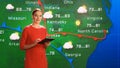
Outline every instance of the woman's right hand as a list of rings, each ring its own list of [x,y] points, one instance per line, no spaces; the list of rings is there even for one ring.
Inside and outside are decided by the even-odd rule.
[[[41,40],[40,38],[39,38],[35,40],[34,43],[35,45],[39,43]]]

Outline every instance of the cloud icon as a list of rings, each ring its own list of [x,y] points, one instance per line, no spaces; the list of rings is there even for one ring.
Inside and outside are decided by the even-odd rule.
[[[14,8],[15,7],[11,4],[7,4],[6,9],[9,10],[13,10]]]
[[[16,33],[12,33],[10,36],[10,40],[19,40],[20,38],[18,32],[14,32]]]
[[[72,42],[70,41],[68,42],[66,42],[63,46],[64,49],[72,49],[73,47]]]
[[[80,6],[77,11],[79,13],[87,13],[87,9],[85,5],[81,6]]]
[[[49,12],[45,12],[43,16],[43,17],[48,19],[53,18],[52,11],[47,11]]]

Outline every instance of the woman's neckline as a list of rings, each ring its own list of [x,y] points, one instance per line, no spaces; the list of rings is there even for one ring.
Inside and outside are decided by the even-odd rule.
[[[43,26],[39,25],[39,27],[34,27],[31,23],[30,25],[31,27],[37,29],[43,28]]]

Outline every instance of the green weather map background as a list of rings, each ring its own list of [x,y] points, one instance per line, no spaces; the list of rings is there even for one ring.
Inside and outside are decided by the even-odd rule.
[[[0,0],[0,5],[1,3],[0,10],[0,55],[1,53],[0,60],[0,68],[23,68],[24,66],[24,57],[25,51],[20,50],[19,46],[19,42],[21,35],[22,31],[26,25],[28,25],[32,23],[32,18],[31,13],[35,8],[39,8],[42,10],[43,14],[43,19],[41,23],[41,25],[45,26],[46,27],[49,34],[52,34],[51,38],[54,38],[55,40],[51,42],[50,46],[46,49],[46,54],[48,61],[48,67],[51,68],[86,68],[87,61],[89,57],[95,50],[98,43],[106,38],[106,35],[110,33],[108,31],[111,26],[111,22],[107,15],[109,12],[111,5],[109,1],[110,0]]]

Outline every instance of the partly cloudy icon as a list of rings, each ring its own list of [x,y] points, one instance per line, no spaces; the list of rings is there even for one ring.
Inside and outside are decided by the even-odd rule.
[[[6,9],[9,10],[13,10],[14,8],[15,7],[11,4],[7,4]]]
[[[19,40],[20,39],[19,34],[18,32],[14,32],[16,33],[12,33],[10,36],[10,40]]]
[[[70,41],[68,42],[66,42],[63,46],[64,49],[72,49],[73,47],[72,42]]]
[[[87,8],[84,4],[83,6],[80,6],[77,11],[79,13],[87,13]]]
[[[49,12],[45,12],[43,16],[43,17],[48,19],[53,18],[52,11],[47,11]]]

